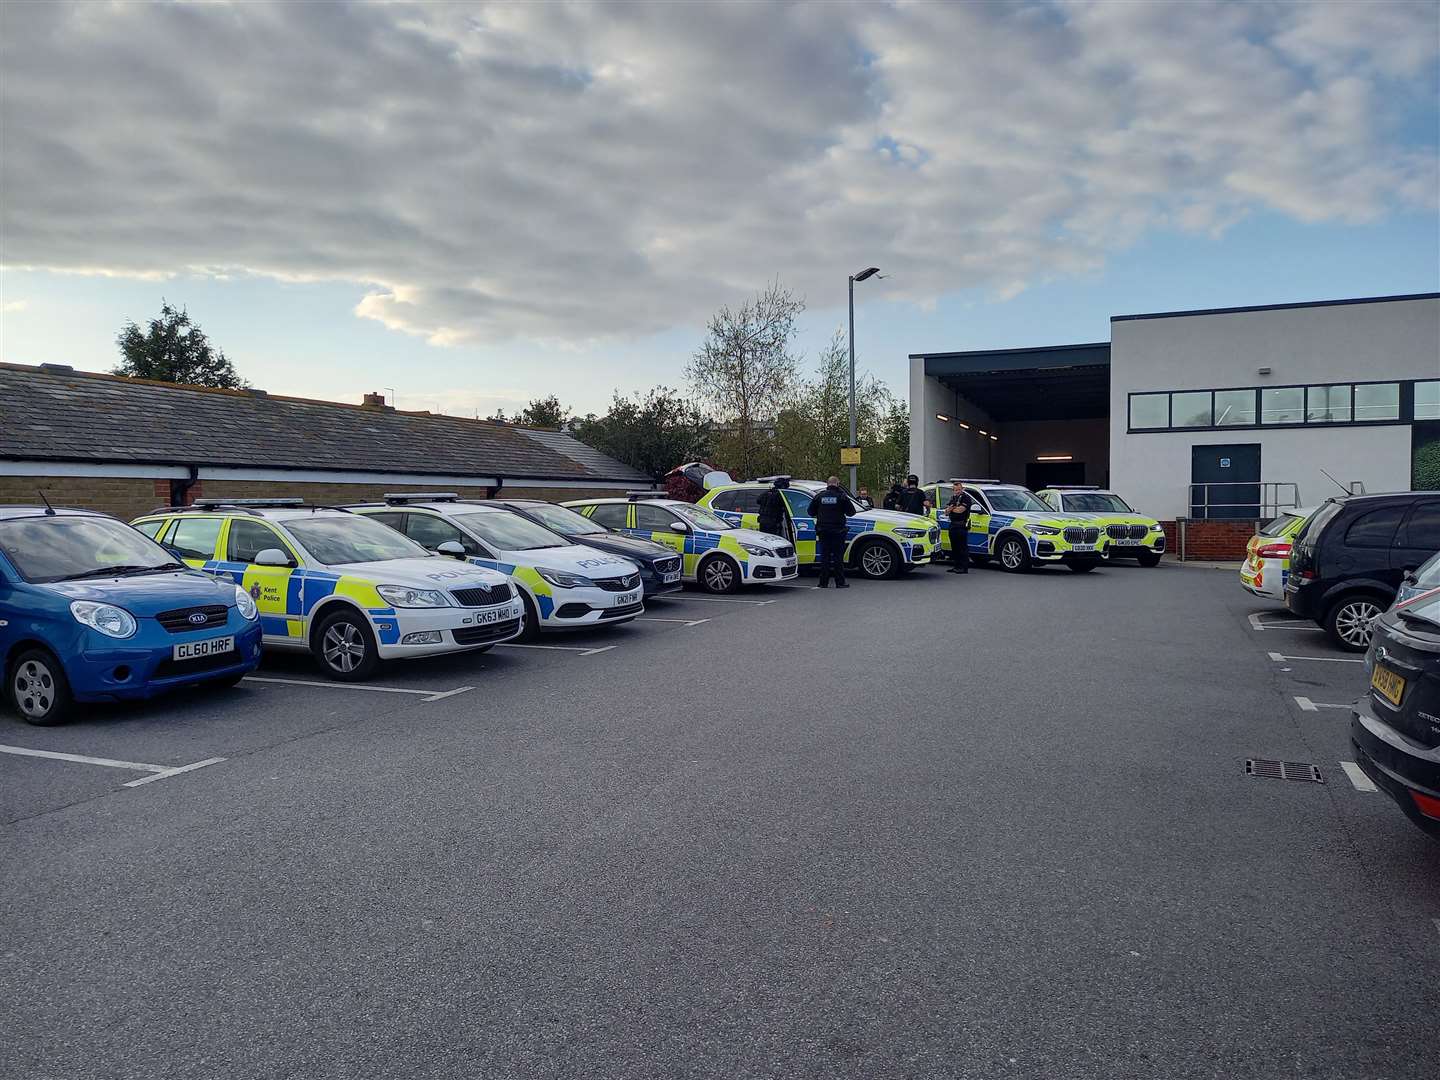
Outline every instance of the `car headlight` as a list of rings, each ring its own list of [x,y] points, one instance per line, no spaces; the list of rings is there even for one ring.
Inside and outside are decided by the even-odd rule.
[[[1160,524],[1156,523],[1151,525],[1150,531],[1158,533],[1162,533],[1164,532],[1163,528]]]
[[[257,607],[253,598],[243,587],[236,585],[235,590],[236,607],[242,617],[251,621],[257,617]]]
[[[126,610],[109,604],[81,600],[71,601],[70,608],[73,617],[82,624],[106,636],[119,639],[131,637],[136,633],[137,625],[135,618]]]
[[[778,552],[773,548],[742,542],[740,546],[747,552],[752,555],[760,557],[776,557]]]
[[[376,590],[382,598],[393,607],[416,608],[440,608],[452,606],[446,594],[442,591],[420,589],[396,585],[379,585]]]
[[[1036,535],[1045,536],[1055,536],[1060,534],[1062,530],[1058,528],[1036,524],[1032,524],[1027,526],[1029,532]]]
[[[536,567],[535,572],[544,580],[554,586],[562,588],[593,587],[595,583],[588,577],[552,568]]]
[[[894,530],[894,534],[900,537],[908,539],[917,539],[922,538],[928,535],[928,530],[922,529],[898,528]]]

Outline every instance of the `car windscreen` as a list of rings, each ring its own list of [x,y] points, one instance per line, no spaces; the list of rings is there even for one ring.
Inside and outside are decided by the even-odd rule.
[[[1117,495],[1110,493],[1087,492],[1075,494],[1066,493],[1062,497],[1062,509],[1069,512],[1134,514],[1133,509]]]
[[[679,505],[667,504],[666,509],[670,510],[696,528],[707,531],[722,531],[729,530],[735,527],[708,510],[694,505]]]
[[[1053,509],[1049,507],[1031,492],[1020,488],[987,488],[984,493],[993,509],[1000,512],[1033,512],[1054,513]]]
[[[563,535],[582,535],[601,534],[609,531],[599,524],[567,507],[550,504],[528,505],[524,508],[525,513],[545,527]]]
[[[346,514],[331,516],[300,517],[284,520],[283,526],[318,562],[327,565],[337,565],[411,558],[432,557],[425,549],[387,525],[363,516]]]
[[[0,521],[0,548],[26,581],[37,584],[92,577],[121,576],[171,569],[184,569],[170,552],[134,529],[118,521],[96,517],[47,516]]]
[[[494,548],[506,550],[533,550],[569,546],[569,542],[545,528],[509,511],[490,511],[455,515],[455,520],[472,533]]]

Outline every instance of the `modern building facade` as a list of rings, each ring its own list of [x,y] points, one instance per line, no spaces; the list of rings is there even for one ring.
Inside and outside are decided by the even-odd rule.
[[[1440,293],[1271,306],[1114,316],[1110,342],[1047,348],[911,354],[911,468],[927,479],[985,475],[1034,487],[1057,482],[1112,486],[1140,509],[1161,519],[1256,520],[1285,505],[1312,505],[1337,492],[1440,488]]]

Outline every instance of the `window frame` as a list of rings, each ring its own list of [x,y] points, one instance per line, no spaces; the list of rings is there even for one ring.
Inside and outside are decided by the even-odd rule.
[[[599,503],[590,505],[590,513],[586,516],[608,530],[616,531],[635,528],[629,523],[630,517],[629,512],[630,504],[620,503]],[[615,507],[621,509],[622,523],[618,525],[609,524],[603,520],[599,519],[594,515],[609,507]]]
[[[1378,379],[1204,388],[1200,387],[1126,391],[1126,433],[1191,433],[1205,431],[1279,430],[1294,429],[1328,430],[1338,427],[1370,427],[1407,424],[1431,419],[1415,416],[1415,387],[1434,383],[1440,380],[1387,378]],[[1397,416],[1390,418],[1357,418],[1355,408],[1356,390],[1362,386],[1398,386],[1399,396]],[[1349,386],[1350,416],[1349,420],[1307,420],[1311,388]],[[1211,422],[1209,426],[1178,426],[1175,422],[1174,394],[1211,394]],[[1265,422],[1264,417],[1264,391],[1296,390],[1300,392],[1300,420]],[[1253,394],[1254,421],[1247,423],[1216,423],[1216,395],[1247,393]],[[1134,399],[1165,396],[1167,421],[1164,426],[1137,426],[1132,423]]]
[[[165,542],[165,546],[173,548],[182,559],[193,559],[201,561],[216,561],[220,559],[219,552],[223,549],[228,551],[226,523],[228,519],[224,515],[201,514],[199,515],[177,515],[174,520],[174,525],[169,532],[170,539]],[[209,555],[188,554],[173,542],[183,524],[215,521],[217,525],[213,549]]]
[[[255,525],[270,533],[276,542],[271,546],[284,551],[289,555],[295,567],[299,566],[299,558],[293,547],[274,526],[262,520],[251,518],[233,518],[225,531],[224,540],[225,562],[240,562],[247,566],[259,566],[252,560],[244,560],[235,558],[231,550],[231,537],[237,525]],[[281,569],[268,567],[265,569]]]

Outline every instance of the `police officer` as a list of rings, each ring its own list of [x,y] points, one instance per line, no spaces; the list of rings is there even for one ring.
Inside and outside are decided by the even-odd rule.
[[[890,489],[884,497],[882,505],[886,511],[899,511],[902,506],[904,489],[898,481],[891,485]]]
[[[859,505],[862,510],[868,510],[873,509],[874,504],[867,487],[862,485],[858,490],[854,501]]]
[[[817,588],[825,588],[833,574],[837,588],[847,588],[843,563],[848,529],[847,519],[860,511],[844,489],[840,487],[838,476],[829,476],[826,487],[814,495],[808,507],[808,515],[816,520],[820,576]]]
[[[949,537],[951,544],[951,573],[963,574],[968,573],[968,542],[970,513],[977,503],[965,490],[964,484],[958,480],[953,483],[951,497],[945,507],[949,520]]]
[[[775,480],[772,487],[762,492],[758,499],[759,531],[784,537],[785,501],[781,492],[789,486],[788,478],[780,477]]]
[[[918,487],[918,476],[912,474],[907,477],[907,484],[902,493],[900,509],[911,514],[924,516],[931,505],[923,490]]]

